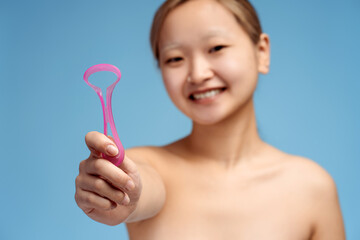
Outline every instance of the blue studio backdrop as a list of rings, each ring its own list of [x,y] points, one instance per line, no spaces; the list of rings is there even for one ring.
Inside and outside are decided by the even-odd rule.
[[[110,63],[119,67],[123,76],[113,92],[113,114],[120,138],[126,148],[142,145],[162,145],[188,134],[192,123],[173,106],[163,86],[160,73],[151,54],[149,42],[149,33],[152,17],[163,0],[115,1],[55,1],[51,0],[17,1],[0,0],[0,71],[1,89],[0,100],[1,199],[0,239],[128,239],[124,223],[114,228],[95,222],[87,217],[77,206],[74,199],[75,185],[79,162],[87,158],[89,153],[84,140],[85,134],[90,131],[103,131],[102,112],[98,96],[81,78],[88,67],[101,63]],[[360,212],[360,188],[359,184],[360,156],[360,93],[359,69],[360,5],[359,0],[285,1],[252,0],[261,19],[264,31],[270,35],[271,45],[271,69],[268,75],[261,76],[255,96],[256,112],[261,136],[265,141],[286,152],[307,157],[317,162],[332,175],[337,184],[348,240],[360,240],[359,220]],[[106,79],[103,86],[107,86],[115,77],[99,72],[98,77]]]

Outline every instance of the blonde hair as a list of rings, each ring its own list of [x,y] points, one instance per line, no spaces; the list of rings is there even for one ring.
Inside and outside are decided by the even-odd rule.
[[[214,0],[221,4],[229,10],[233,14],[237,21],[249,36],[253,43],[256,44],[258,43],[262,30],[260,22],[256,12],[254,8],[248,0]],[[153,21],[150,34],[150,42],[153,54],[157,61],[159,60],[159,53],[158,46],[160,31],[164,21],[167,16],[172,10],[181,5],[192,0],[167,0],[160,6],[155,15]]]

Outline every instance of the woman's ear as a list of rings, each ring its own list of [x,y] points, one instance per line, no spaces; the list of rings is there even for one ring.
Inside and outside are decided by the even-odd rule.
[[[263,74],[267,74],[269,72],[270,66],[270,40],[268,35],[264,33],[263,32],[260,36],[259,43],[258,41],[257,47],[258,67],[258,71]]]

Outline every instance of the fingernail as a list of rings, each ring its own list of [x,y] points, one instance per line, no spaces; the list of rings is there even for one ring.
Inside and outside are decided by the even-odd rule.
[[[125,195],[125,196],[121,204],[124,205],[128,205],[130,203],[130,199],[129,199],[128,195]]]
[[[126,189],[130,191],[130,190],[134,189],[135,185],[133,181],[129,180],[128,181],[125,186]]]
[[[112,156],[117,155],[118,151],[118,150],[115,146],[111,145],[108,145],[106,149],[107,153]]]

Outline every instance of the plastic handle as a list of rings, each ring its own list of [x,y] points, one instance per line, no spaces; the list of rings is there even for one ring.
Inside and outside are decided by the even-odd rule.
[[[115,125],[112,112],[111,101],[112,93],[116,85],[119,81],[121,77],[121,72],[117,67],[110,64],[99,64],[91,67],[86,70],[83,77],[85,82],[91,87],[95,90],[100,99],[103,111],[104,125],[104,134],[107,135],[107,123],[109,123],[114,140],[119,152],[115,157],[111,157],[102,153],[102,157],[108,160],[114,164],[114,165],[119,166],[122,162],[124,158],[125,152],[122,144],[118,136]],[[95,86],[88,81],[89,76],[95,73],[102,71],[107,71],[115,73],[117,77],[116,81],[107,88],[106,93],[106,107],[105,105],[102,93],[101,88]]]

